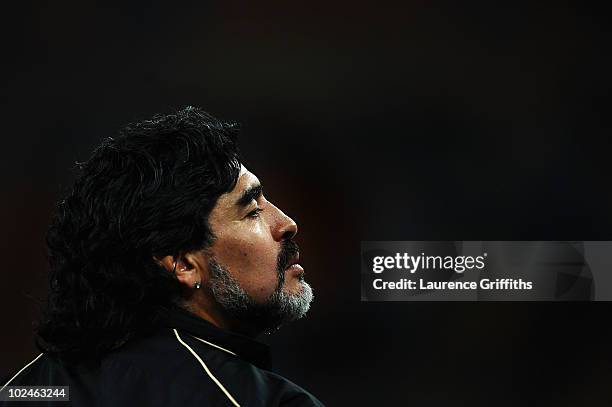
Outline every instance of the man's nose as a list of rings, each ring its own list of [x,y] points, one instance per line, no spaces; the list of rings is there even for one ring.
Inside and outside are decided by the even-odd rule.
[[[273,228],[273,236],[275,240],[279,241],[292,239],[296,235],[298,231],[298,227],[295,221],[285,214],[279,209],[276,206],[272,205],[277,212],[277,219],[276,224]]]

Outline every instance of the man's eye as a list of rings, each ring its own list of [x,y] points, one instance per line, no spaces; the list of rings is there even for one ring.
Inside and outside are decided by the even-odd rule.
[[[264,210],[260,208],[257,208],[247,214],[247,217],[255,218],[259,217],[259,213]]]

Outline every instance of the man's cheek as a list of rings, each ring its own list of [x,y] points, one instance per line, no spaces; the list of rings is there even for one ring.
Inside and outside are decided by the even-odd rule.
[[[213,253],[219,258],[234,262],[239,261],[239,262],[249,258],[253,248],[248,239],[241,238],[238,234],[227,233],[218,237],[213,246]]]

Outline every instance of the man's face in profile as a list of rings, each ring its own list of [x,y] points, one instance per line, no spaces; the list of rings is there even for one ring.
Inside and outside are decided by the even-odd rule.
[[[266,330],[273,329],[285,322],[299,318],[305,314],[312,299],[312,290],[303,278],[304,270],[298,263],[299,256],[298,247],[291,239],[297,234],[297,226],[295,222],[264,197],[259,179],[243,166],[236,185],[233,190],[220,196],[209,216],[209,225],[215,237],[213,244],[207,249],[209,275],[206,283],[220,307],[234,317],[247,320],[260,319],[259,324]]]

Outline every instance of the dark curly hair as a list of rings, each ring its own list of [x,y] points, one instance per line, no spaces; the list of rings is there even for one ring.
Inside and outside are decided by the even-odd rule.
[[[241,166],[236,143],[238,129],[236,125],[219,121],[199,108],[187,107],[173,114],[156,115],[152,119],[128,125],[121,130],[118,137],[105,139],[87,162],[78,164],[79,174],[68,196],[58,203],[47,237],[50,271],[50,287],[47,308],[37,330],[37,347],[66,361],[98,358],[155,325],[158,307],[175,305],[180,297],[180,286],[175,276],[163,269],[155,259],[205,248],[213,242],[214,237],[208,225],[208,216],[220,195],[231,190],[236,184]]]

